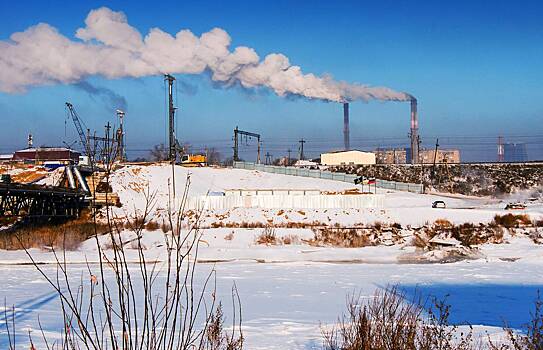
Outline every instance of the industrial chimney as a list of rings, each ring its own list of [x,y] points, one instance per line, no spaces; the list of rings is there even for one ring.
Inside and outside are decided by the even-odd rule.
[[[344,136],[344,146],[345,150],[349,150],[350,148],[349,126],[349,103],[345,103],[343,104],[344,124],[343,132]]]
[[[419,160],[419,145],[418,126],[417,103],[417,99],[413,97],[411,99],[411,129],[410,133],[411,145],[411,164],[416,164]]]

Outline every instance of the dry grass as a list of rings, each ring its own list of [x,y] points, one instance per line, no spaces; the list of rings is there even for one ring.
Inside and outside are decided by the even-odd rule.
[[[149,231],[156,231],[160,229],[160,225],[156,222],[151,220],[145,224],[145,229]]]
[[[464,223],[456,226],[447,220],[441,219],[437,219],[432,226],[427,225],[419,232],[415,234],[412,245],[421,248],[430,248],[430,240],[437,236],[445,238],[449,237],[458,240],[460,244],[466,247],[471,247],[477,245],[488,243],[503,243],[504,233],[503,227],[493,222],[489,224],[482,224]]]
[[[42,225],[26,225],[0,233],[0,249],[13,250],[17,250],[25,248],[40,248],[49,247],[62,248],[68,250],[74,250],[78,248],[81,243],[96,234],[100,235],[109,231],[107,224],[95,223],[85,214],[78,219],[62,223]]]
[[[327,245],[336,247],[355,248],[370,246],[374,245],[368,234],[363,229],[347,228],[348,229],[332,227],[327,227],[323,228],[313,229],[314,237],[310,243],[317,245]]]
[[[513,214],[509,213],[504,215],[495,215],[493,222],[495,225],[502,226],[506,228],[512,228],[524,226],[531,226],[532,222],[528,215],[524,214]]]
[[[256,239],[256,243],[259,244],[272,245],[276,245],[278,242],[277,236],[276,236],[274,228],[267,226],[262,232]]]
[[[453,227],[453,225],[451,222],[446,219],[438,219],[434,222],[434,226],[437,228],[442,229],[449,229]]]
[[[301,242],[300,238],[296,235],[290,234],[289,235],[282,237],[281,240],[282,244],[287,245],[296,244],[300,244]]]
[[[124,225],[124,228],[130,230],[139,230],[145,228],[146,223],[144,219],[139,217],[136,218],[131,220],[132,219],[127,218]]]
[[[218,222],[212,222],[210,226],[212,227],[210,228],[221,228],[225,226],[224,222],[220,221]]]
[[[458,334],[456,326],[450,325],[448,321],[450,310],[449,306],[443,302],[434,300],[430,307],[425,308],[419,297],[407,300],[407,296],[394,287],[381,291],[377,291],[374,296],[361,304],[360,297],[351,296],[347,302],[347,312],[339,321],[338,325],[330,331],[323,331],[324,343],[324,348],[328,350],[371,350],[376,349],[399,350],[467,350],[477,349],[481,348],[473,339],[471,331],[465,334]]]
[[[471,327],[468,332],[460,332],[458,327],[449,323],[451,308],[445,301],[432,298],[429,303],[423,302],[421,298],[416,296],[410,299],[395,287],[390,287],[384,290],[376,292],[373,297],[361,303],[361,297],[350,296],[347,301],[347,313],[340,318],[337,325],[331,330],[323,330],[324,349],[329,350],[445,350],[543,350],[543,302],[538,291],[535,303],[534,311],[530,312],[531,318],[522,333],[507,327],[503,328],[506,335],[505,339],[500,339],[498,344],[489,339],[485,342],[482,338],[478,339],[473,335]]]

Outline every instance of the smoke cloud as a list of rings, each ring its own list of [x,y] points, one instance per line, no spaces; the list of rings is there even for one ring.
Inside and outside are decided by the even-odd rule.
[[[114,110],[120,109],[126,112],[127,108],[127,104],[126,99],[122,96],[107,88],[103,87],[96,86],[92,84],[87,81],[81,81],[72,85],[86,92],[93,97],[99,97],[106,104],[109,109]]]
[[[197,36],[188,30],[180,30],[175,36],[154,27],[145,37],[136,29],[128,24],[125,14],[103,7],[90,12],[85,21],[85,27],[77,29],[74,41],[62,35],[52,26],[42,23],[11,35],[9,40],[0,41],[0,91],[8,93],[24,92],[29,87],[50,84],[80,82],[87,77],[99,75],[107,78],[140,77],[163,74],[198,74],[208,71],[213,81],[227,86],[239,85],[245,88],[268,88],[280,96],[294,95],[312,99],[340,102],[362,100],[388,100],[403,101],[411,99],[407,94],[384,87],[375,87],[338,81],[329,76],[319,76],[303,73],[299,66],[292,65],[287,57],[279,53],[272,53],[261,59],[253,49],[245,46],[230,48],[231,38],[224,29],[216,28]]]

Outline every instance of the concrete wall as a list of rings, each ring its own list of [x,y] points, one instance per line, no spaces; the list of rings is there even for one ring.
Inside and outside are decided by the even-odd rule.
[[[321,165],[340,165],[344,164],[363,165],[376,164],[376,158],[374,153],[353,150],[351,151],[337,152],[329,153],[325,153],[321,154]]]
[[[218,196],[200,196],[188,198],[186,208],[194,210],[221,210],[239,208],[289,209],[341,209],[384,208],[384,195],[366,194],[362,195],[252,195],[242,196],[238,195]]]

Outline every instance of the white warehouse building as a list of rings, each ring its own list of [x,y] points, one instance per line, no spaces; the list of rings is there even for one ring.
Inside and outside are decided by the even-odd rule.
[[[325,153],[321,154],[321,164],[330,166],[343,165],[365,165],[376,164],[376,157],[374,153],[370,152],[365,152],[357,150],[350,150],[346,151],[340,151]]]

